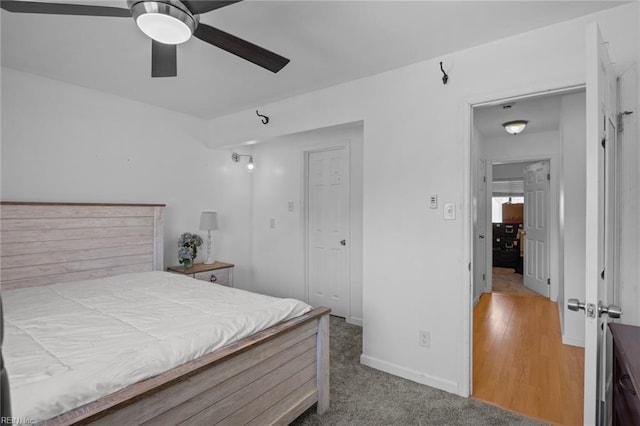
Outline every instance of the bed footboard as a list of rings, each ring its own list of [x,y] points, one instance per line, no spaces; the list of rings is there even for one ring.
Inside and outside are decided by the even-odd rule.
[[[304,315],[275,326],[152,378],[135,384],[43,423],[49,425],[88,424],[167,425],[171,424],[206,425],[247,425],[288,424],[317,402],[317,413],[324,413],[329,406],[329,308],[317,308]]]

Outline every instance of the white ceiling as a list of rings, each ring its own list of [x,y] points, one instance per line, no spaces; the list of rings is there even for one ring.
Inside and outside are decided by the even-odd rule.
[[[561,109],[561,101],[564,96],[585,91],[585,87],[577,87],[556,93],[537,95],[521,99],[498,102],[494,104],[481,106],[474,108],[473,115],[474,126],[485,139],[500,137],[510,137],[502,125],[505,121],[526,120],[528,124],[522,134],[550,131],[558,131],[560,127]]]
[[[245,39],[289,58],[291,62],[276,75],[194,38],[178,48],[178,77],[151,79],[150,74],[150,40],[138,30],[132,19],[47,15],[19,14],[2,11],[1,22],[3,66],[94,89],[203,118],[216,117],[406,65],[622,4],[615,1],[497,1],[270,1],[256,0],[237,3],[201,16],[201,21]],[[58,1],[126,7],[125,0],[101,1],[68,1]]]
[[[561,95],[552,95],[517,101],[503,103],[499,105],[485,106],[479,107],[474,109],[474,125],[479,132],[486,138],[492,138],[508,136],[501,123],[517,120],[525,120],[530,121],[523,132],[532,133],[559,130]],[[507,109],[503,108],[504,104],[512,105]]]

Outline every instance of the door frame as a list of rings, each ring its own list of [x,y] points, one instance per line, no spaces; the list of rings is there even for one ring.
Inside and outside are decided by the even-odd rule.
[[[478,181],[473,186],[474,195],[478,200],[481,193],[481,189],[484,188],[484,212],[481,212],[480,206],[480,202],[478,201],[473,214],[475,218],[475,226],[472,222],[473,241],[477,241],[476,238],[480,239],[480,225],[480,218],[484,218],[484,244],[478,241],[478,245],[484,252],[484,266],[477,269],[473,268],[472,287],[472,295],[474,307],[478,303],[481,294],[492,288],[492,284],[490,272],[492,263],[492,245],[487,243],[493,239],[488,237],[490,233],[492,236],[491,215],[491,209],[487,203],[492,199],[489,195],[491,186],[488,178],[490,175],[488,170],[491,166],[488,159],[476,159],[475,163],[479,168],[481,163],[484,168],[484,175],[479,174],[480,169],[475,170],[473,179]],[[476,284],[476,280],[482,280],[481,286],[482,290],[478,296],[475,295]],[[472,259],[476,259],[476,255],[474,247],[472,247]],[[479,181],[482,175],[483,181]]]
[[[302,166],[303,180],[302,190],[303,210],[302,208],[304,230],[303,235],[304,265],[305,302],[309,303],[310,296],[309,285],[309,240],[308,236],[309,228],[309,159],[311,154],[315,153],[341,149],[345,149],[346,159],[346,172],[349,178],[349,182],[347,186],[347,197],[349,205],[348,226],[348,240],[349,244],[347,252],[347,313],[346,320],[350,322],[352,315],[352,279],[351,275],[352,261],[351,259],[352,255],[351,250],[353,238],[352,225],[352,207],[351,171],[351,141],[348,139],[340,142],[314,147],[305,148],[302,152]]]
[[[463,152],[465,164],[463,180],[463,194],[465,217],[463,222],[464,246],[468,267],[465,271],[462,299],[467,309],[463,309],[462,322],[462,340],[461,363],[463,367],[459,373],[458,390],[460,395],[469,397],[472,393],[473,349],[473,281],[474,277],[473,254],[473,218],[471,213],[473,204],[473,194],[474,162],[479,159],[473,144],[473,108],[483,106],[494,105],[547,95],[569,93],[573,91],[586,89],[586,81],[567,81],[563,83],[549,82],[527,89],[515,89],[487,94],[478,97],[468,98],[464,101],[464,135]]]
[[[553,194],[552,185],[557,184],[557,161],[547,156],[531,155],[533,156],[520,156],[493,158],[486,158],[488,169],[491,168],[491,172],[487,172],[487,198],[486,202],[487,210],[487,233],[492,232],[492,211],[489,209],[492,204],[493,182],[493,166],[498,164],[521,163],[525,162],[530,163],[541,161],[547,161],[549,164],[549,168],[551,176],[550,180],[549,197],[549,201],[547,205],[547,216],[549,224],[547,228],[547,240],[549,244],[549,250],[547,250],[547,265],[549,265],[549,275],[551,275],[551,267],[550,263],[552,258],[551,253],[559,251],[559,244],[552,243],[551,238],[552,230],[559,232],[558,225],[554,220],[552,225],[551,216],[558,207],[551,199]],[[488,254],[486,262],[487,274],[486,288],[489,293],[493,290],[492,274],[487,273],[492,270],[493,260],[492,239],[487,239],[486,244],[486,249]],[[553,300],[550,296],[558,294],[558,290],[561,283],[561,276],[554,280],[553,279],[550,287],[548,299]],[[523,260],[526,261],[526,252]],[[552,173],[552,167],[555,173]]]

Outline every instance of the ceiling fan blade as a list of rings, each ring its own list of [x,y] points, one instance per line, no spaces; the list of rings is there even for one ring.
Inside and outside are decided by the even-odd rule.
[[[177,46],[165,44],[152,40],[152,77],[177,77]]]
[[[0,1],[0,2],[0,7],[10,12],[23,13],[48,14],[69,15],[95,16],[112,17],[132,17],[129,9],[113,7],[98,6],[75,4],[67,4],[40,2],[5,0]]]
[[[204,41],[213,45],[275,73],[279,71],[290,62],[290,60],[268,50],[241,39],[223,31],[205,24],[200,23],[194,32],[194,36]]]
[[[182,0],[182,3],[190,10],[192,14],[201,14],[221,8],[241,1],[241,0],[220,1],[214,0]]]

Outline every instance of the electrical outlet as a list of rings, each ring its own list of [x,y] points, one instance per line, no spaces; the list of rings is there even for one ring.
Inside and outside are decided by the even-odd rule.
[[[294,202],[292,201],[288,201],[287,205],[288,209],[289,212],[293,212],[294,210]]]
[[[275,229],[276,227],[276,222],[275,218],[270,218],[270,227],[271,229]]]
[[[430,332],[422,330],[420,330],[419,333],[419,345],[423,347],[430,348]]]

